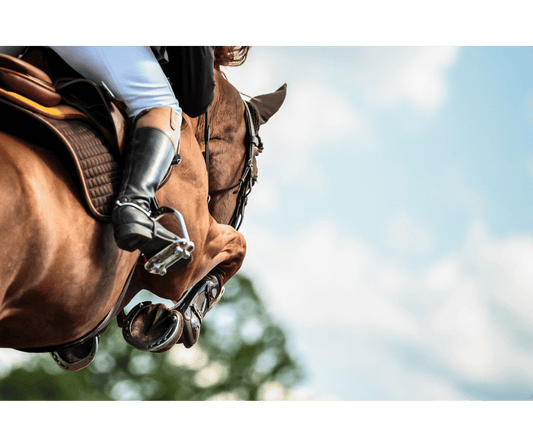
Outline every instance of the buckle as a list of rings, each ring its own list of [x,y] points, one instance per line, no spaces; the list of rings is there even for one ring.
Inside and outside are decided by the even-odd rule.
[[[179,212],[172,208],[164,206],[160,208],[160,214],[153,219],[156,221],[166,215],[170,215],[176,218],[180,226],[183,237],[177,237],[177,239],[169,245],[154,255],[146,262],[144,266],[147,271],[152,274],[165,275],[170,267],[182,259],[189,259],[194,248],[194,244],[189,238],[185,223],[183,217]]]

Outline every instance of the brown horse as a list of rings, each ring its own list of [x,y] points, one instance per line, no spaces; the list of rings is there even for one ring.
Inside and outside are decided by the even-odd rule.
[[[175,302],[211,273],[219,280],[219,289],[240,269],[246,252],[244,236],[228,224],[237,205],[237,188],[248,187],[238,182],[250,161],[246,154],[250,137],[247,122],[246,106],[240,95],[217,67],[215,71],[216,87],[214,99],[209,110],[209,177],[206,168],[204,135],[206,121],[204,117],[193,119],[184,116],[181,132],[181,163],[175,167],[169,179],[156,195],[159,205],[173,208],[181,213],[186,223],[190,239],[194,244],[192,261],[187,265],[161,276],[147,273],[137,253],[122,252],[115,244],[111,225],[99,222],[89,216],[82,204],[74,182],[50,151],[5,132],[0,132],[0,230],[2,237],[0,250],[0,346],[17,349],[50,351],[83,338],[102,322],[116,306],[130,273],[134,269],[132,280],[120,305],[122,309],[142,288]],[[251,99],[257,115],[255,130],[280,108],[286,92],[281,89],[276,93]],[[182,234],[176,220],[164,217],[162,221],[174,234]],[[209,190],[224,189],[218,194],[214,193],[208,205]],[[270,95],[276,98],[274,107],[268,105]]]

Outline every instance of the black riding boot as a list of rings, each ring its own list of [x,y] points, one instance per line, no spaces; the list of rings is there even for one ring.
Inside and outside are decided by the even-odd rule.
[[[172,243],[178,237],[153,220],[150,214],[150,204],[159,185],[171,164],[175,150],[172,141],[164,132],[152,127],[143,127],[135,129],[125,161],[125,168],[122,183],[117,199],[117,205],[113,211],[112,218],[115,239],[119,248],[132,252],[139,248],[144,255],[148,252],[154,254]]]

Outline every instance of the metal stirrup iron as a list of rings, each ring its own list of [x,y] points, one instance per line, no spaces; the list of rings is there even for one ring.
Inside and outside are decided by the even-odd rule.
[[[145,264],[145,268],[149,273],[163,276],[167,273],[167,269],[182,259],[187,259],[191,257],[191,253],[194,249],[194,243],[190,240],[183,217],[179,212],[172,208],[164,206],[159,209],[160,215],[154,218],[155,222],[166,215],[171,215],[175,217],[180,225],[183,238],[178,237],[175,241],[150,258]]]

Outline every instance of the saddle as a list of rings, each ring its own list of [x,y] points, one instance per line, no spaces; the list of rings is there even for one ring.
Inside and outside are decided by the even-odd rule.
[[[121,156],[126,140],[128,123],[119,103],[107,92],[91,81],[79,77],[59,78],[54,82],[46,72],[24,60],[0,54],[0,129],[38,144],[52,151],[75,177],[85,206],[89,214],[99,221],[109,222],[122,176]]]

